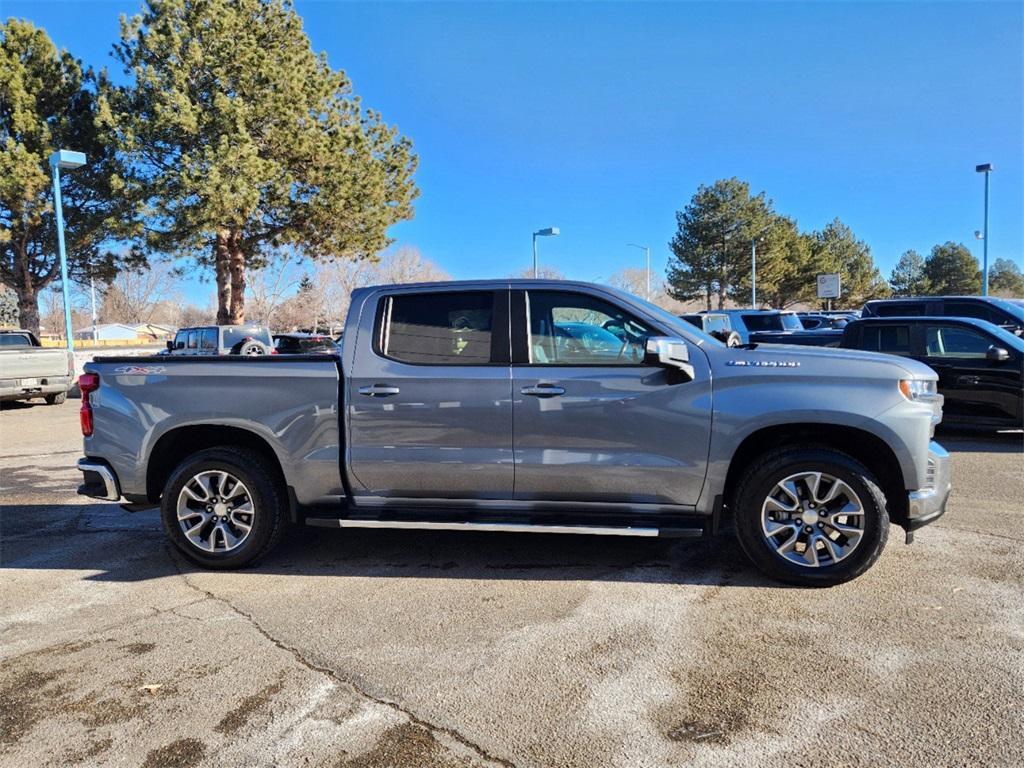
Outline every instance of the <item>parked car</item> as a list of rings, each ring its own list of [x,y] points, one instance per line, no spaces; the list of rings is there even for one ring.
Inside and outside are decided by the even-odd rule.
[[[43,348],[34,333],[21,329],[0,329],[0,402],[43,398],[48,405],[65,403],[67,393],[73,384],[74,372],[74,358],[67,348]]]
[[[336,354],[339,350],[334,340],[327,336],[318,334],[298,333],[274,334],[273,339],[274,350],[280,354]]]
[[[933,370],[911,359],[846,350],[730,347],[650,303],[608,287],[573,282],[504,280],[373,287],[353,291],[341,356],[203,357],[108,357],[89,363],[82,378],[83,494],[143,506],[160,504],[165,530],[176,548],[210,569],[240,567],[270,551],[290,521],[339,528],[405,528],[693,537],[717,532],[728,515],[749,558],[772,577],[806,585],[831,585],[866,572],[885,546],[890,519],[909,533],[942,515],[950,489],[948,454],[930,438],[942,412]],[[571,323],[628,330],[617,354],[594,361],[592,351],[561,343],[558,327]]]
[[[994,297],[966,296],[941,296],[937,297],[921,297],[874,300],[865,303],[862,312],[862,317],[909,317],[913,316],[974,318],[991,322],[1019,336],[1024,335],[1024,305],[1019,300]]]
[[[692,313],[680,315],[680,318],[701,329],[706,333],[716,338],[727,346],[732,347],[739,346],[743,343],[740,334],[732,329],[729,315],[722,313]]]
[[[257,356],[273,354],[274,350],[270,332],[266,327],[254,324],[241,325],[208,326],[184,328],[178,330],[173,341],[167,341],[167,354],[177,356],[234,355]]]
[[[739,334],[743,343],[749,343],[751,332],[769,332],[802,331],[803,328],[795,312],[778,310],[736,309],[715,310],[714,314],[722,314],[729,318],[732,330]],[[707,311],[699,314],[712,314]]]
[[[864,318],[848,325],[844,332],[842,347],[888,353],[915,359],[931,367],[938,374],[938,389],[945,399],[945,422],[952,424],[1002,428],[1024,428],[1024,339],[990,322],[967,318],[936,317]]]

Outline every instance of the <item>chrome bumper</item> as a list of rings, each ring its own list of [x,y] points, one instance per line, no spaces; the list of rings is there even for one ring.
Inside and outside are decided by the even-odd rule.
[[[78,494],[111,501],[118,501],[121,496],[116,477],[112,469],[103,463],[88,459],[80,459],[76,465],[83,474],[84,483],[77,490]]]
[[[906,530],[912,531],[935,520],[943,514],[951,491],[950,470],[950,458],[948,452],[934,441],[929,444],[927,484],[925,488],[909,492],[908,497],[908,512]]]

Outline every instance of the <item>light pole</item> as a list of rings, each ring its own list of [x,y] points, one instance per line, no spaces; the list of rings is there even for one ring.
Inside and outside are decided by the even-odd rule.
[[[751,297],[751,309],[757,309],[756,290],[756,254],[757,236],[751,239],[751,261],[752,274]]]
[[[65,326],[68,350],[73,353],[74,349],[73,332],[71,318],[69,279],[68,274],[60,184],[60,169],[71,170],[82,166],[87,162],[84,153],[61,149],[50,154],[49,161],[52,171],[52,178],[54,197],[54,207],[57,230],[65,319]]]
[[[549,227],[533,232],[533,278],[537,279],[539,275],[538,268],[537,236],[556,236],[560,234],[559,228],[555,227]]]
[[[984,196],[984,218],[983,241],[982,296],[988,296],[988,253],[989,231],[989,207],[990,185],[990,174],[994,169],[991,163],[976,165],[976,172],[983,173],[985,177]]]
[[[632,243],[628,243],[627,246],[637,248],[644,251],[646,256],[645,279],[646,286],[645,287],[645,299],[650,302],[651,296],[651,283],[650,260],[650,250],[649,246]]]

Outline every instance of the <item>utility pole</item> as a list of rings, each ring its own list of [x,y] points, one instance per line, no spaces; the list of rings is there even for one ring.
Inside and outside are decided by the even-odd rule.
[[[992,163],[981,164],[976,166],[976,172],[983,173],[985,178],[984,191],[984,214],[983,247],[982,290],[982,295],[987,297],[989,280],[988,269],[989,220],[990,175],[994,169]]]

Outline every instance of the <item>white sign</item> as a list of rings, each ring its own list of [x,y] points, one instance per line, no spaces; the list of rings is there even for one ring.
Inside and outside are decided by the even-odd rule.
[[[817,297],[821,299],[828,299],[839,298],[841,294],[841,283],[840,274],[837,273],[833,274],[823,274],[817,276]]]

